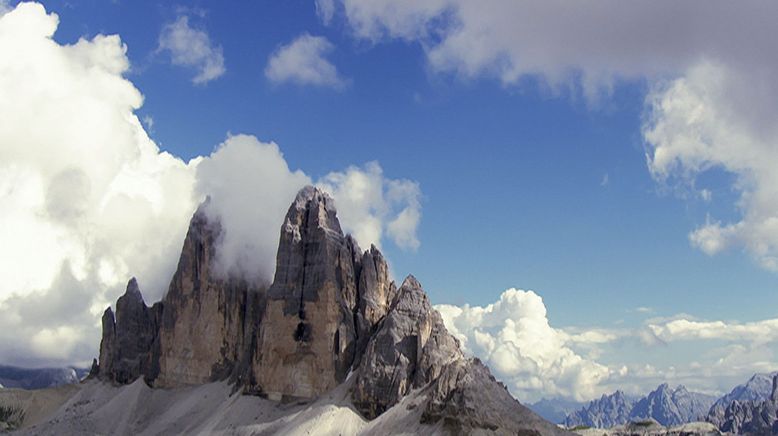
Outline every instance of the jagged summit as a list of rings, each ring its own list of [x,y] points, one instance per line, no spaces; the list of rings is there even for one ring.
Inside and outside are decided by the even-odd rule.
[[[604,395],[599,399],[592,401],[580,409],[568,415],[565,420],[565,426],[572,427],[581,425],[602,428],[607,428],[628,423],[632,421],[642,421],[653,420],[664,426],[674,426],[686,423],[702,420],[715,399],[710,396],[689,391],[685,386],[680,385],[673,389],[668,383],[663,383],[644,397],[635,400],[628,397],[621,390],[609,395]]]
[[[215,254],[222,232],[221,223],[205,214],[206,203],[200,206],[191,220],[177,268],[163,301],[149,308],[144,303],[136,280],[129,281],[127,293],[118,300],[116,318],[108,308],[103,318],[103,338],[97,372],[102,379],[126,384],[141,376],[153,387],[173,387],[229,379],[237,389],[277,401],[312,400],[340,386],[347,386],[352,405],[368,420],[378,417],[411,396],[419,406],[419,425],[434,425],[453,433],[554,434],[563,432],[519,404],[479,360],[465,358],[457,341],[446,329],[439,313],[433,309],[419,281],[410,274],[399,288],[390,279],[387,262],[375,245],[363,252],[351,236],[343,234],[332,197],[311,185],[298,192],[281,225],[274,280],[268,288],[242,280],[222,278],[214,273]],[[404,408],[400,415],[412,413]]]
[[[135,299],[143,302],[143,298],[138,285],[136,278],[132,277],[129,281],[127,285],[124,297]]]

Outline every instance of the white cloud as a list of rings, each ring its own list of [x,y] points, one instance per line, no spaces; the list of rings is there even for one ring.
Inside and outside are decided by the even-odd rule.
[[[175,65],[187,67],[195,69],[197,73],[192,80],[194,84],[204,84],[221,76],[226,72],[222,47],[213,43],[205,31],[191,27],[189,23],[189,16],[179,16],[175,21],[164,26],[159,37],[159,51],[168,51],[171,57],[171,62]]]
[[[774,344],[778,343],[778,318],[744,323],[718,320],[698,320],[687,314],[647,319],[637,327],[601,328],[557,328],[550,325],[543,300],[535,292],[510,289],[502,294],[497,302],[483,307],[442,305],[434,306],[440,311],[448,330],[458,338],[467,352],[480,358],[488,364],[497,378],[505,383],[518,400],[531,402],[541,398],[563,397],[569,399],[586,400],[620,389],[632,395],[644,395],[661,383],[684,384],[690,389],[719,395],[757,372],[774,371],[776,354]],[[649,308],[637,308],[640,313],[654,312]]]
[[[319,17],[325,25],[329,24],[333,18],[335,12],[336,6],[334,0],[315,0],[316,12]]]
[[[460,307],[448,305],[434,306],[440,312],[449,331],[459,339],[465,349],[485,361],[495,373],[496,377],[505,383],[513,394],[523,401],[533,401],[543,397],[554,397],[558,396],[586,400],[604,392],[601,386],[611,375],[611,369],[576,353],[570,346],[577,341],[588,344],[615,341],[615,336],[606,332],[584,332],[572,335],[550,326],[546,314],[546,308],[541,297],[531,291],[509,289],[502,294],[497,302],[484,307],[467,305]]]
[[[752,342],[762,344],[778,340],[778,319],[770,319],[761,321],[745,323],[729,323],[722,321],[697,321],[685,319],[677,319],[661,324],[651,324],[647,326],[654,335],[666,342],[675,341],[700,339],[709,340],[714,339],[731,341]]]
[[[154,121],[153,117],[149,115],[145,115],[144,117],[143,115],[142,121],[146,128],[149,132],[153,133]]]
[[[707,171],[719,169],[735,175],[734,189],[741,194],[737,204],[743,215],[739,221],[725,224],[708,218],[704,224],[689,235],[692,244],[711,256],[731,246],[744,246],[762,266],[778,272],[778,174],[775,170],[778,165],[778,127],[768,120],[778,115],[778,89],[773,78],[778,68],[745,71],[714,63],[702,63],[692,68],[682,77],[656,86],[649,97],[650,116],[644,128],[644,135],[649,145],[649,166],[654,177],[663,182],[673,179],[692,186],[696,176]]]
[[[211,196],[209,212],[220,219],[225,229],[224,239],[219,249],[219,262],[224,271],[267,281],[272,279],[278,242],[278,231],[291,202],[300,188],[312,182],[302,171],[290,171],[276,143],[262,143],[252,136],[238,135],[229,138],[198,166],[197,177],[197,191]]]
[[[555,0],[499,0],[486,3],[463,0],[435,0],[427,2],[381,0],[368,2],[353,0],[337,0],[325,10],[341,13],[355,37],[377,42],[392,38],[419,42],[432,70],[468,78],[495,77],[506,85],[519,85],[531,79],[554,90],[577,89],[590,101],[597,101],[624,80],[647,80],[652,90],[645,101],[649,118],[642,132],[649,148],[649,165],[652,173],[661,183],[676,177],[693,188],[696,175],[716,168],[734,174],[742,219],[733,223],[708,222],[689,235],[691,243],[710,255],[732,246],[745,247],[763,267],[778,272],[778,171],[778,127],[774,121],[778,115],[778,57],[774,56],[778,25],[772,17],[778,15],[778,2],[707,0],[672,2],[604,0],[596,3]],[[711,202],[710,190],[704,189],[697,194],[704,202]]]
[[[301,35],[290,43],[282,46],[271,55],[265,70],[265,77],[275,84],[286,83],[327,87],[338,89],[343,88],[347,82],[341,77],[336,68],[325,56],[335,48],[326,38],[318,36],[312,36],[306,33]]]
[[[12,8],[10,4],[10,0],[0,0],[0,16],[1,16],[12,10]]]
[[[0,258],[8,260],[0,263],[0,307],[4,315],[0,323],[0,355],[57,359],[76,356],[86,360],[85,348],[93,349],[100,312],[120,291],[123,283],[135,272],[143,274],[147,293],[158,298],[167,284],[163,276],[172,270],[194,203],[191,188],[194,182],[192,166],[160,150],[148,137],[133,112],[141,106],[143,96],[121,75],[129,68],[125,47],[117,36],[97,36],[91,40],[80,39],[76,44],[62,46],[50,39],[59,23],[56,14],[47,15],[41,4],[23,3],[0,19],[0,92],[4,97],[0,102],[0,171]],[[72,333],[78,336],[64,341],[61,336]]]
[[[271,276],[280,225],[297,189],[311,180],[303,172],[290,170],[277,145],[245,135],[229,136],[211,155],[186,162],[159,149],[148,136],[136,114],[144,97],[123,75],[129,68],[125,47],[118,36],[98,36],[62,46],[52,39],[59,18],[36,3],[22,3],[0,20],[0,116],[0,241],[0,305],[0,355],[6,363],[56,365],[88,362],[97,354],[101,312],[121,294],[128,279],[136,275],[148,303],[162,298],[176,265],[191,214],[206,195],[212,195],[211,212],[221,217],[225,233],[224,244],[219,247],[220,260],[255,278]],[[409,181],[386,179],[377,163],[354,169],[325,178],[339,204],[344,230],[362,230],[360,218],[371,216],[378,231],[361,234],[359,242],[380,244],[384,229],[405,212],[418,215],[418,192],[392,186],[417,186]],[[348,204],[362,179],[380,188],[366,212]],[[415,227],[400,219],[398,245],[415,234]]]
[[[778,11],[778,5],[763,2],[691,1],[670,4],[647,1],[625,3],[618,0],[608,0],[595,3],[554,0],[498,0],[487,3],[464,0],[403,1],[383,0],[367,2],[356,0],[338,0],[337,4],[356,37],[377,41],[388,37],[421,42],[431,67],[437,71],[448,71],[468,77],[490,75],[512,84],[527,76],[539,76],[552,85],[567,84],[573,78],[579,78],[584,92],[593,93],[598,88],[609,88],[617,78],[639,78],[683,71],[702,57],[728,59],[750,65],[763,64],[765,55],[774,52],[772,43],[778,31],[771,17]]]
[[[319,186],[333,195],[345,231],[352,233],[362,248],[366,248],[373,244],[379,246],[385,231],[396,245],[402,248],[415,250],[419,245],[416,233],[421,216],[420,191],[417,183],[409,180],[393,180],[385,178],[381,167],[375,162],[370,162],[364,168],[350,167],[345,171],[330,173],[317,182]]]

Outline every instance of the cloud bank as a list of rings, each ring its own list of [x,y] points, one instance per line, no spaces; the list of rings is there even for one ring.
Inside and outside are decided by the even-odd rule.
[[[719,320],[698,320],[683,314],[665,318],[648,318],[635,327],[587,328],[560,328],[550,325],[542,298],[533,291],[507,289],[495,302],[485,306],[436,305],[448,330],[459,339],[466,353],[481,358],[520,401],[533,402],[542,398],[561,398],[579,401],[587,401],[618,389],[634,395],[644,395],[661,383],[684,384],[691,389],[712,394],[721,394],[756,373],[774,371],[778,338],[778,318],[744,323]]]
[[[51,39],[58,25],[58,15],[47,14],[42,4],[22,3],[0,19],[0,120],[0,241],[0,304],[0,359],[5,363],[28,365],[57,365],[89,362],[97,352],[100,313],[122,293],[129,277],[137,276],[147,301],[156,301],[163,296],[175,267],[191,214],[207,194],[213,198],[210,212],[222,220],[226,237],[218,252],[226,274],[246,274],[258,280],[272,275],[280,225],[297,189],[313,181],[303,171],[290,169],[278,146],[247,135],[229,136],[212,154],[186,161],[163,151],[150,139],[135,113],[144,97],[123,75],[130,66],[120,37],[99,35],[64,46]],[[400,246],[417,245],[416,228],[420,214],[418,185],[410,181],[386,179],[377,163],[331,173],[323,178],[341,209],[344,230],[355,232],[361,245],[380,244],[384,234]],[[359,189],[361,182],[372,189],[367,193]],[[366,227],[360,223],[363,218],[372,223]]]
[[[731,247],[744,247],[763,267],[778,272],[778,192],[775,168],[778,164],[778,130],[774,121],[778,116],[778,57],[774,56],[778,26],[773,18],[778,14],[778,3],[757,1],[731,2],[725,0],[653,1],[624,2],[619,0],[572,2],[561,0],[499,0],[486,3],[465,0],[401,1],[316,0],[317,11],[324,24],[343,23],[355,38],[376,43],[393,39],[420,44],[431,71],[467,78],[494,77],[506,86],[521,86],[529,80],[555,91],[573,90],[572,95],[582,94],[587,100],[595,103],[623,81],[646,81],[651,89],[646,99],[646,122],[643,128],[651,174],[662,184],[670,182],[698,192],[693,196],[712,204],[712,187],[695,188],[696,176],[715,169],[734,174],[735,183],[730,187],[741,194],[736,204],[742,218],[726,224],[712,217],[688,235],[692,245],[711,255]]]

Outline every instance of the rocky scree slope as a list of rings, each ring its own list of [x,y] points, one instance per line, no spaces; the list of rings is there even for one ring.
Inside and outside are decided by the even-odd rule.
[[[244,393],[255,394],[277,402],[310,401],[344,384],[351,373],[351,404],[370,420],[390,411],[411,394],[424,400],[413,404],[422,408],[421,423],[441,425],[450,433],[545,434],[565,433],[518,403],[479,360],[464,357],[456,339],[447,332],[439,313],[432,308],[419,282],[410,275],[398,289],[389,277],[387,263],[376,246],[363,252],[352,237],[343,235],[332,199],[318,188],[306,187],[300,191],[286,214],[281,230],[274,281],[268,286],[228,276],[220,270],[215,258],[223,230],[218,221],[209,217],[207,200],[193,215],[177,268],[164,300],[147,307],[134,279],[117,303],[115,315],[109,307],[105,312],[99,362],[93,365],[92,376],[124,385],[140,377],[152,387],[181,387],[226,379]]]

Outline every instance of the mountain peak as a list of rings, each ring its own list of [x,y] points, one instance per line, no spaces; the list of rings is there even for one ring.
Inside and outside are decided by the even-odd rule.
[[[208,220],[206,200],[192,217],[176,271],[164,300],[149,309],[142,301],[136,280],[129,280],[127,293],[119,300],[115,319],[109,307],[103,319],[104,327],[99,366],[99,377],[126,384],[141,376],[154,387],[173,387],[228,379],[245,393],[255,393],[276,401],[311,400],[349,382],[350,403],[367,418],[374,419],[412,395],[420,406],[419,424],[443,423],[467,434],[478,428],[501,428],[510,433],[556,434],[562,431],[520,405],[479,361],[465,358],[456,339],[445,328],[441,315],[433,309],[419,281],[410,274],[398,290],[390,278],[387,262],[375,245],[363,253],[354,239],[341,231],[333,199],[321,189],[308,185],[298,192],[286,215],[280,231],[275,276],[270,288],[257,288],[237,279],[226,279],[213,274],[215,247],[222,230],[218,220]],[[396,413],[409,414],[404,407]]]
[[[136,278],[132,277],[128,282],[124,296],[143,302],[143,298],[138,285]]]

